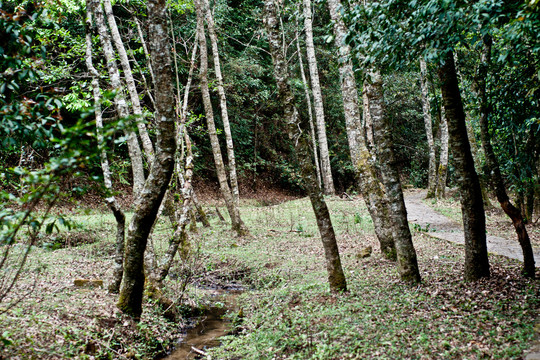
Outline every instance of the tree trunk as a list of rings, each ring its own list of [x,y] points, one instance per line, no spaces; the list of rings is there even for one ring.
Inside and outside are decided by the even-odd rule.
[[[89,71],[92,76],[92,82],[97,139],[100,152],[100,158],[105,187],[108,192],[106,202],[109,208],[113,214],[117,223],[116,242],[113,269],[113,274],[111,283],[108,288],[109,292],[114,293],[118,293],[123,273],[123,258],[125,235],[125,216],[112,193],[112,186],[111,173],[105,147],[105,141],[103,137],[103,122],[101,110],[101,98],[99,82],[99,74],[93,65],[92,52],[92,43],[90,27],[92,26],[92,22],[90,6],[87,6],[86,31],[86,64]]]
[[[127,103],[125,98],[119,73],[109,34],[105,24],[103,11],[99,0],[86,0],[93,11],[101,43],[105,57],[111,85],[116,92],[114,101],[119,117],[127,120],[130,114]],[[133,187],[134,199],[138,196],[142,190],[145,181],[143,164],[141,150],[135,133],[128,126],[125,131],[127,137],[127,141],[129,156],[131,161],[133,178]]]
[[[174,169],[174,156],[176,148],[174,126],[175,121],[174,102],[174,93],[172,85],[172,71],[166,17],[166,0],[147,0],[150,41],[150,51],[155,78],[156,126],[157,137],[155,149],[155,159],[150,169],[150,173],[140,196],[136,201],[134,214],[129,225],[124,262],[124,276],[122,282],[117,306],[123,311],[138,320],[142,312],[142,302],[145,279],[143,266],[144,253],[149,235],[155,221],[161,203],[166,191]]]
[[[446,194],[446,187],[448,167],[449,149],[449,142],[448,123],[446,117],[446,113],[443,106],[441,106],[441,114],[440,129],[441,133],[440,140],[441,143],[440,148],[440,154],[439,165],[437,171],[437,182],[436,197],[440,199],[445,198]]]
[[[358,100],[358,92],[350,55],[350,47],[345,41],[347,30],[339,12],[340,4],[339,0],[328,0],[328,5],[331,17],[334,24],[335,45],[339,52],[339,71],[348,141],[352,162],[359,179],[359,187],[373,222],[375,231],[380,244],[382,254],[389,259],[396,260],[396,254],[394,241],[389,223],[387,203],[383,188],[377,178],[375,169],[372,162],[372,157],[367,147],[363,129],[360,120],[360,110]]]
[[[208,63],[206,37],[204,33],[204,17],[201,6],[200,0],[196,0],[197,22],[197,28],[200,51],[200,84],[207,122],[208,132],[209,134],[221,192],[224,198],[231,220],[233,229],[240,236],[248,235],[248,231],[241,218],[239,210],[235,203],[229,186],[221,152],[213,115],[213,111],[211,102],[207,75],[208,69]]]
[[[479,180],[475,170],[466,128],[464,111],[452,52],[448,51],[444,57],[444,63],[440,67],[438,73],[441,84],[442,97],[447,119],[450,141],[461,197],[461,203],[465,236],[465,281],[475,281],[483,277],[489,277],[490,272],[486,242],[485,214]]]
[[[490,111],[486,89],[486,81],[487,73],[491,58],[491,37],[487,36],[484,39],[484,48],[477,76],[478,91],[478,95],[480,102],[480,119],[481,139],[486,159],[486,163],[493,188],[498,201],[504,211],[511,219],[517,234],[518,240],[522,249],[524,263],[522,272],[524,276],[534,278],[535,276],[535,263],[534,256],[530,240],[521,211],[512,204],[506,190],[498,161],[492,146],[488,120]]]
[[[428,188],[426,198],[432,198],[436,196],[437,176],[437,168],[436,153],[433,132],[431,112],[431,108],[429,98],[429,87],[427,77],[427,67],[424,59],[420,57],[420,70],[421,68],[420,76],[421,82],[422,104],[424,122],[429,152],[428,182]]]
[[[120,63],[122,67],[125,81],[127,85],[128,92],[130,96],[134,114],[136,118],[139,133],[148,164],[151,165],[154,155],[154,151],[151,140],[148,134],[143,115],[142,108],[140,103],[139,96],[132,73],[130,63],[115,20],[112,7],[110,0],[103,0],[104,8],[114,44],[119,56]]]
[[[336,194],[335,192],[330,163],[328,144],[326,132],[323,102],[316,57],[313,36],[312,19],[311,4],[311,0],[303,0],[303,10],[306,39],[307,62],[308,62],[312,88],[316,123],[320,153],[322,182],[323,182],[325,194],[330,195]]]
[[[310,134],[312,142],[313,154],[315,162],[318,184],[320,186],[322,186],[322,181],[317,142],[315,134],[315,129],[313,117],[313,112],[311,99],[308,85],[303,63],[299,37],[298,30],[296,33],[296,40],[298,56],[300,70],[307,104],[307,108],[309,119]]]
[[[382,180],[388,197],[393,238],[395,242],[397,255],[399,273],[402,281],[413,284],[421,282],[416,253],[412,241],[409,225],[407,219],[407,214],[395,158],[393,150],[389,124],[384,113],[384,102],[382,86],[382,78],[378,72],[370,72],[367,79],[364,83],[364,87],[368,100],[368,109],[373,125],[373,133],[382,176]]]
[[[220,59],[217,40],[212,12],[211,12],[208,0],[199,0],[206,18],[208,28],[208,32],[211,42],[214,64],[215,73],[217,81],[217,88],[220,102],[220,106],[225,135],[228,161],[230,188],[231,186],[232,196],[236,207],[239,207],[239,191],[236,167],[234,148],[228,113],[226,96],[223,83],[223,77],[221,71]]]
[[[317,184],[315,170],[310,155],[307,137],[297,131],[301,131],[299,115],[294,103],[295,99],[288,81],[289,77],[289,72],[282,47],[277,9],[273,0],[264,0],[264,7],[265,22],[274,68],[274,75],[277,85],[279,97],[284,109],[284,118],[288,126],[289,136],[294,146],[301,172],[303,182],[309,195],[316,218],[325,254],[329,283],[332,292],[346,291],[346,281],[341,264],[340,257],[335,235],[330,216],[321,189]]]

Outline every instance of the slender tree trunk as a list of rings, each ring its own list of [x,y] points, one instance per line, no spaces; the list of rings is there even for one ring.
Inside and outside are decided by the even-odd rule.
[[[491,181],[497,199],[505,213],[510,217],[514,226],[523,254],[524,263],[522,271],[525,277],[535,278],[535,263],[534,256],[530,240],[521,211],[512,204],[507,193],[497,158],[492,147],[488,121],[490,111],[486,89],[486,79],[491,57],[491,47],[492,39],[487,35],[484,39],[484,48],[477,76],[478,90],[478,94],[480,102],[480,118],[481,140],[485,155]]]
[[[192,189],[191,182],[193,171],[193,157],[191,149],[191,143],[186,133],[185,143],[186,149],[185,170],[183,177],[181,194],[182,200],[181,206],[177,208],[175,215],[177,225],[174,233],[170,241],[168,249],[159,267],[156,279],[158,282],[162,282],[168,274],[175,256],[180,247],[180,254],[182,259],[186,259],[190,250],[189,247],[188,235],[186,231],[186,226],[190,223],[190,218],[189,214],[192,207],[191,201],[193,192]]]
[[[441,142],[440,149],[440,156],[439,165],[437,171],[437,182],[436,197],[440,199],[445,198],[446,194],[446,187],[448,167],[449,149],[449,142],[448,123],[446,117],[446,113],[443,106],[441,106],[441,114],[440,129],[441,133],[440,142]]]
[[[328,5],[334,26],[334,33],[335,45],[339,52],[339,69],[344,111],[348,140],[352,163],[359,178],[359,187],[373,222],[375,231],[380,244],[381,251],[385,257],[396,261],[396,254],[394,241],[388,215],[388,209],[382,184],[378,181],[370,152],[367,147],[363,129],[360,120],[360,111],[357,86],[352,65],[349,46],[345,41],[347,30],[340,13],[340,0],[328,0]]]
[[[416,252],[413,245],[409,225],[407,219],[407,214],[395,158],[393,150],[389,124],[384,113],[384,100],[382,86],[382,78],[378,72],[370,72],[367,79],[364,83],[364,87],[368,100],[368,110],[373,123],[373,132],[382,176],[382,180],[388,197],[393,237],[395,241],[397,256],[399,273],[402,280],[408,283],[419,283],[421,279],[418,266]]]
[[[155,79],[156,125],[157,137],[155,149],[155,158],[150,170],[150,173],[140,196],[136,201],[134,214],[129,225],[124,262],[124,273],[117,306],[124,312],[139,320],[142,311],[142,302],[145,277],[143,266],[144,260],[144,253],[149,235],[151,231],[174,169],[174,156],[176,147],[174,129],[175,117],[174,106],[174,91],[172,85],[172,71],[166,18],[167,8],[165,0],[147,0],[150,41],[150,50],[153,68],[155,72]]]
[[[306,39],[307,60],[309,68],[314,105],[317,133],[320,152],[321,168],[321,172],[325,194],[330,195],[336,194],[335,192],[330,163],[328,144],[326,132],[324,111],[322,94],[320,84],[319,75],[316,57],[313,37],[311,0],[303,0],[303,10]]]
[[[248,235],[248,231],[241,218],[239,210],[234,200],[229,186],[221,152],[213,115],[213,111],[211,102],[207,76],[208,66],[206,37],[204,33],[204,15],[202,11],[200,0],[196,0],[196,4],[198,37],[200,50],[200,79],[203,102],[206,115],[208,131],[210,138],[217,173],[221,191],[231,219],[233,229],[240,236]]]
[[[87,6],[86,33],[86,64],[88,69],[92,76],[92,82],[97,139],[100,152],[100,158],[105,187],[108,192],[106,202],[109,208],[113,214],[117,223],[116,242],[112,281],[108,288],[109,292],[114,293],[118,293],[123,273],[123,258],[125,234],[125,216],[112,193],[112,186],[111,173],[105,147],[105,141],[103,137],[103,122],[101,110],[101,98],[99,82],[99,74],[93,65],[92,52],[92,42],[90,29],[92,25],[90,6]]]
[[[143,115],[138,93],[132,73],[131,68],[127,54],[117,26],[110,0],[103,0],[104,8],[114,44],[119,56],[120,63],[122,67],[125,80],[130,97],[133,109],[133,112],[136,117],[137,125],[139,131],[139,135],[143,146],[148,164],[153,163],[154,152],[151,140],[148,134]]]
[[[289,75],[281,41],[278,14],[274,0],[264,0],[264,7],[265,22],[274,68],[274,76],[276,80],[279,96],[284,109],[284,118],[288,126],[289,136],[295,147],[295,151],[301,170],[303,182],[309,195],[316,218],[325,253],[326,263],[330,288],[332,292],[346,291],[346,281],[341,264],[340,257],[335,235],[330,216],[321,189],[317,184],[315,170],[310,154],[308,142],[305,135],[299,134],[300,126],[300,120],[294,103],[295,99],[288,81]]]
[[[217,81],[217,88],[220,102],[220,106],[226,141],[230,185],[234,202],[236,207],[239,207],[239,191],[236,167],[236,162],[234,148],[228,113],[226,96],[224,88],[223,77],[221,71],[220,58],[213,16],[209,4],[208,0],[199,0],[204,13],[207,23],[209,37],[211,41],[211,45],[213,56],[215,73]]]
[[[135,22],[140,41],[141,41],[141,45],[146,58],[147,62],[148,69],[152,79],[152,83],[155,83],[155,79],[153,69],[151,63],[151,61],[146,43],[145,41],[143,32],[140,24],[139,19],[135,18]]]
[[[127,103],[122,88],[121,80],[111,42],[110,36],[106,27],[102,7],[98,0],[87,0],[93,11],[101,43],[107,64],[108,71],[111,84],[116,93],[114,100],[118,114],[122,119],[127,119],[130,115]],[[132,167],[133,181],[133,187],[134,199],[138,196],[142,190],[145,180],[141,149],[135,133],[129,127],[124,131],[126,132],[128,149]]]
[[[427,78],[427,67],[424,59],[420,57],[420,66],[421,72],[420,72],[423,114],[426,134],[429,152],[428,182],[428,188],[426,198],[432,198],[436,196],[437,174],[437,168],[436,153],[433,133],[431,112],[431,108],[429,98],[429,86]]]
[[[315,129],[313,117],[313,111],[311,99],[308,85],[303,63],[299,37],[298,30],[296,33],[296,40],[299,64],[307,105],[307,108],[309,119],[310,134],[312,143],[314,159],[315,161],[318,185],[322,187],[322,181],[317,142],[315,133]]]
[[[448,51],[444,57],[444,63],[440,67],[438,73],[441,84],[442,97],[447,119],[452,152],[461,195],[461,201],[465,238],[465,281],[475,281],[483,277],[489,277],[490,273],[486,241],[485,214],[479,180],[475,170],[466,128],[464,111],[452,52]]]

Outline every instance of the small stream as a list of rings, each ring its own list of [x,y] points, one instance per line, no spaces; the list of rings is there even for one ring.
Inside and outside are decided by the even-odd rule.
[[[186,334],[181,340],[173,352],[161,360],[180,360],[204,358],[203,353],[209,349],[220,345],[219,337],[229,334],[231,330],[231,322],[227,319],[222,318],[227,312],[236,310],[236,298],[243,292],[240,290],[212,290],[211,296],[215,297],[215,302],[220,302],[226,305],[222,307],[210,307],[206,309],[202,315],[193,319],[195,326],[186,330]]]

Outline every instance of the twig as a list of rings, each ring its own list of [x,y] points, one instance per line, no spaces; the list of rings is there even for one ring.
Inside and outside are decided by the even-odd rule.
[[[207,356],[207,353],[203,351],[192,346],[191,345],[191,350],[196,353],[203,356]]]

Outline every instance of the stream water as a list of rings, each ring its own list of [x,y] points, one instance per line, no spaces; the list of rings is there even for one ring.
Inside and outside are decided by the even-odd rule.
[[[219,338],[227,334],[231,329],[231,324],[229,320],[223,318],[227,311],[235,310],[236,306],[236,298],[240,295],[241,291],[235,290],[214,290],[211,295],[215,298],[215,302],[222,302],[225,306],[219,307],[210,307],[205,310],[203,315],[193,319],[196,324],[195,326],[186,330],[186,334],[181,340],[173,352],[161,360],[180,360],[201,358],[201,356],[207,349],[221,345],[220,344]]]

